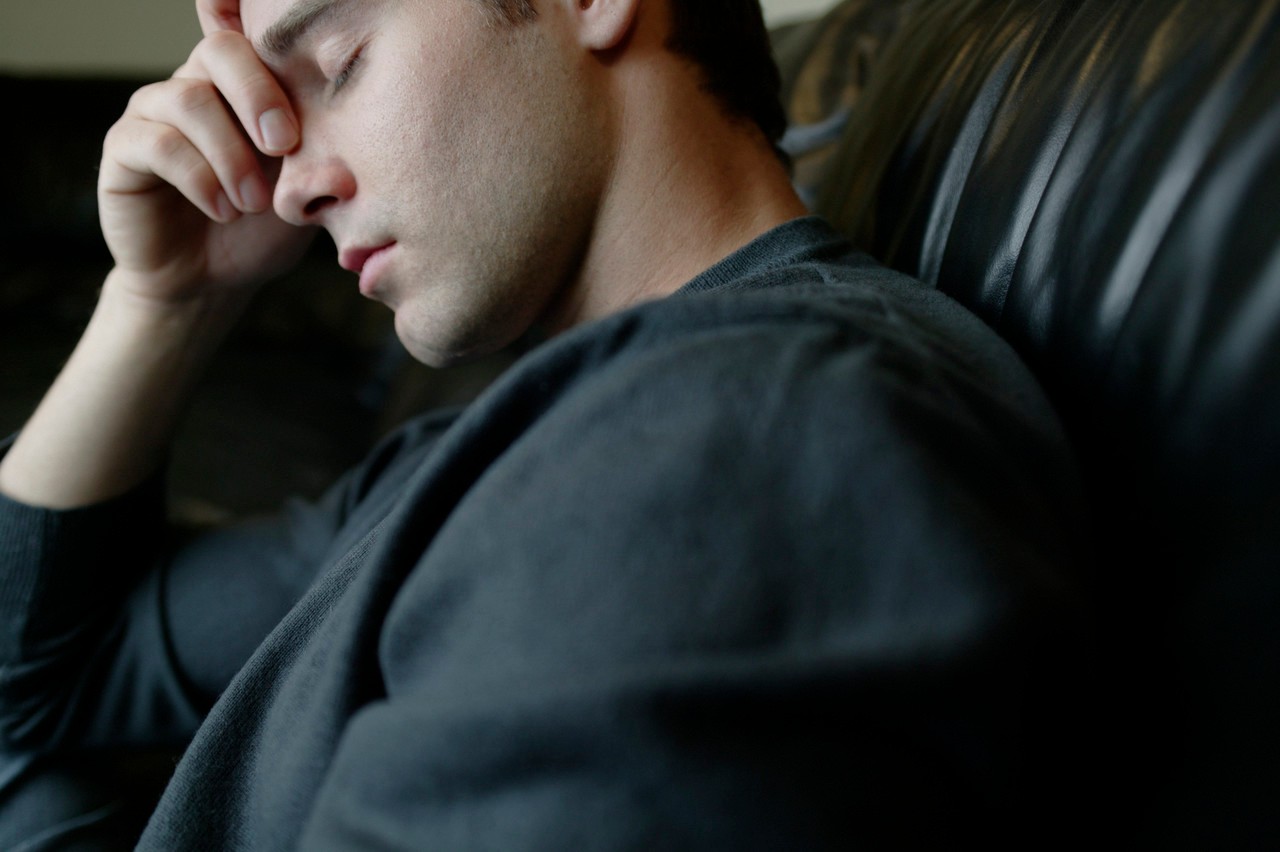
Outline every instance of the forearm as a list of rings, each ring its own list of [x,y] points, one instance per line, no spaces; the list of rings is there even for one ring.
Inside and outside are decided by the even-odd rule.
[[[23,747],[46,748],[66,743],[134,741],[148,735],[168,741],[199,722],[168,657],[158,575],[150,574],[167,561],[162,487],[149,479],[160,464],[183,408],[205,365],[239,312],[227,298],[196,297],[168,302],[144,298],[117,272],[107,278],[97,307],[75,351],[31,419],[0,462],[0,502],[0,624],[0,739]]]
[[[72,356],[0,466],[0,492],[16,500],[37,506],[67,508],[87,505],[123,493],[145,479],[161,462],[186,402],[208,360],[241,309],[229,299],[194,298],[167,304],[136,297],[115,271],[108,278],[97,308]]]

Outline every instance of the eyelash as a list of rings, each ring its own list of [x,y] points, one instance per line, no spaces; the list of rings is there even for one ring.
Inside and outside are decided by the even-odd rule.
[[[353,53],[343,69],[336,75],[332,83],[332,92],[336,94],[349,80],[353,72],[363,57],[363,47],[358,49]]]

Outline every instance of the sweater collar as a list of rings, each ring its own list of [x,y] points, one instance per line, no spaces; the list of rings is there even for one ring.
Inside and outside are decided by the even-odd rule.
[[[816,215],[808,215],[788,221],[764,233],[730,254],[692,279],[672,295],[683,295],[712,291],[730,284],[741,282],[744,278],[817,258],[849,253],[851,247],[846,238],[824,219]]]

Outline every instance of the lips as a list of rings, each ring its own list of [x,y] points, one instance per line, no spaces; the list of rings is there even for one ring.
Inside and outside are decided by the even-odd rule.
[[[339,257],[339,265],[346,270],[361,274],[368,261],[373,255],[390,247],[395,242],[390,242],[379,246],[367,247],[353,247],[341,251]]]
[[[391,250],[395,245],[394,241],[382,245],[370,247],[353,247],[341,251],[339,257],[339,265],[343,268],[356,273],[360,276],[359,288],[361,293],[367,296],[371,295],[375,288],[377,278],[386,264]]]

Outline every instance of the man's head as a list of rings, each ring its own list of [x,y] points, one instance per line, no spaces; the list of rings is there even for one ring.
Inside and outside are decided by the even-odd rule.
[[[719,3],[740,9],[746,17],[727,28],[712,14],[687,10],[678,0],[414,0],[200,0],[202,22],[240,27],[289,96],[301,126],[301,143],[283,158],[275,195],[277,213],[289,222],[324,226],[336,241],[343,265],[361,271],[361,291],[392,306],[400,339],[419,360],[439,364],[506,344],[543,317],[565,326],[668,291],[754,234],[725,232],[759,226],[758,186],[777,185],[776,176],[761,176],[758,158],[772,159],[757,124],[771,137],[780,132],[780,118],[759,104],[776,107],[776,83],[756,0]],[[747,72],[735,73],[740,56],[752,56]]]

